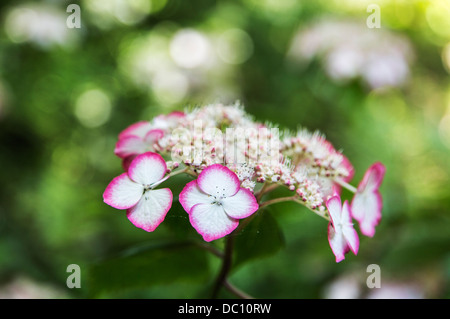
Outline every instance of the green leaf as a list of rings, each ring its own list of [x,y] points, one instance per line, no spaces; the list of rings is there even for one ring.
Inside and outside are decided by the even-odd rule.
[[[193,282],[203,280],[209,276],[209,267],[207,257],[205,252],[191,243],[174,242],[168,242],[149,246],[139,247],[129,250],[120,256],[94,264],[89,268],[89,280],[88,282],[90,295],[96,295],[102,292],[120,292],[126,290],[144,288],[160,284],[179,282]]]
[[[174,200],[172,206],[165,219],[163,225],[170,231],[172,236],[180,240],[187,239],[197,239],[197,240],[201,238],[192,226],[189,220],[189,216],[186,212],[181,205],[178,200]]]
[[[277,252],[280,248],[284,247],[285,242],[283,234],[277,222],[269,212],[267,209],[258,212],[251,222],[238,234],[236,236],[234,240],[234,268],[254,259],[269,256]]]

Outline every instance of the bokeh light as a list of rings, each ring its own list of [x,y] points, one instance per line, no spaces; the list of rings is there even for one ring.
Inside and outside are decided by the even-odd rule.
[[[99,89],[92,89],[82,93],[77,99],[75,104],[75,108],[74,112],[79,121],[85,126],[91,128],[97,127],[104,124],[108,120],[110,116],[111,110],[111,103],[110,99],[106,93]]]

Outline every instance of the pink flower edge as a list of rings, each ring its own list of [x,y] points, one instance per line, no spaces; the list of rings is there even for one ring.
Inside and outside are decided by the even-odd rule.
[[[134,206],[128,209],[127,210],[127,217],[131,223],[135,226],[144,230],[148,232],[153,232],[164,220],[173,203],[173,194],[169,188],[163,188],[161,189],[151,190],[148,192],[164,192],[169,200],[161,205],[154,205],[149,209],[154,209],[158,207],[160,210],[158,211],[154,210],[148,213],[153,214],[155,219],[151,220],[150,217],[146,219],[142,219],[142,211],[137,211],[137,209],[144,209],[144,207],[136,207],[145,199],[142,199]],[[141,204],[145,206],[145,203]]]
[[[363,179],[362,180],[358,186],[358,191],[362,191],[368,186],[367,184],[370,180],[370,179],[374,174],[375,183],[373,184],[374,188],[374,190],[378,190],[379,186],[380,187],[384,177],[386,170],[385,166],[380,162],[376,162],[370,166],[364,175]]]
[[[358,187],[351,204],[352,215],[359,223],[360,229],[362,234],[369,237],[373,237],[375,233],[375,228],[380,222],[382,218],[381,212],[383,207],[382,198],[379,189],[383,180],[386,170],[385,166],[381,162],[377,162],[369,167]]]
[[[193,206],[200,203],[205,203],[204,198],[201,197],[207,197],[208,195],[201,190],[198,185],[197,180],[193,180],[185,185],[185,186],[179,195],[179,201],[182,206],[187,213],[189,214]]]
[[[259,209],[259,205],[255,197],[252,192],[247,189],[241,187],[238,192],[234,195],[223,200],[223,207],[227,215],[232,218],[237,219],[242,219],[248,217],[254,213]]]
[[[161,180],[167,172],[167,166],[165,161],[162,156],[156,153],[151,152],[147,152],[137,156],[137,157],[133,159],[129,166],[128,170],[128,174],[130,178],[134,181],[143,185],[151,184]]]
[[[328,241],[333,253],[336,258],[336,262],[339,262],[345,259],[345,255],[351,250],[356,256],[359,249],[359,238],[357,233],[352,224],[351,212],[351,208],[347,201],[347,199],[341,207],[341,200],[339,195],[335,195],[326,202],[326,204],[330,217],[330,222],[328,225]]]
[[[219,207],[215,205],[210,205],[212,206],[207,208],[208,204],[195,204],[190,211],[189,218],[191,224],[196,231],[202,236],[205,241],[209,242],[213,240],[219,239],[229,234],[235,230],[239,224],[239,221],[228,216],[223,210]],[[206,215],[210,212],[204,212],[211,208],[217,210],[221,209],[221,211],[216,212],[216,218],[202,218]],[[212,220],[216,223],[215,227],[211,227],[211,225],[205,226],[205,221],[210,221]]]
[[[124,138],[128,136],[135,136],[143,138],[151,128],[151,126],[150,122],[146,121],[140,121],[129,126],[119,134],[119,140]]]
[[[115,178],[108,184],[103,194],[103,199],[105,203],[117,209],[127,209],[135,205],[139,201],[143,187],[140,185],[133,182],[129,177],[127,173],[123,173]]]

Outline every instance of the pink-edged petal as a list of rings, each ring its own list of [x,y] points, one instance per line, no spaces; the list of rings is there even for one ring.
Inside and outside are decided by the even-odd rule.
[[[359,248],[359,238],[357,233],[353,226],[350,207],[347,200],[343,203],[341,218],[342,228],[342,232],[349,247],[354,254],[357,255]]]
[[[341,164],[347,171],[349,175],[344,178],[343,177],[343,181],[348,183],[349,182],[351,181],[355,173],[354,168],[350,161],[349,162],[348,158],[343,155],[342,156],[343,158]]]
[[[349,250],[350,248],[342,232],[338,231],[334,228],[332,223],[330,222],[328,226],[328,240],[333,253],[334,254],[336,258],[336,262],[339,262],[345,259],[345,255]]]
[[[126,136],[126,137],[119,139],[119,140],[116,144],[116,146],[114,152],[117,156],[121,158],[125,158],[129,156],[144,153],[147,147],[147,146],[142,139],[142,138],[135,136]]]
[[[147,190],[136,205],[127,210],[127,218],[137,227],[143,229],[148,232],[154,231],[160,224],[164,220],[167,213],[171,207],[173,198],[172,192],[167,188],[162,189]]]
[[[209,166],[199,174],[197,182],[201,190],[206,193],[218,197],[229,197],[235,195],[239,191],[240,187],[240,182],[236,174],[226,167],[219,164],[214,164]]]
[[[381,184],[385,174],[386,169],[384,165],[380,162],[376,162],[367,170],[361,182],[358,186],[358,192],[373,191],[377,191]]]
[[[149,121],[141,121],[131,125],[124,130],[119,134],[119,139],[121,139],[127,136],[136,136],[142,138],[144,138],[148,131],[151,130],[152,127]]]
[[[382,163],[376,162],[368,169],[359,185],[352,201],[351,208],[353,217],[359,222],[360,229],[363,234],[370,237],[373,237],[375,233],[375,228],[379,223],[381,219],[382,201],[382,197],[378,190],[384,177],[386,169]]]
[[[180,111],[174,111],[170,113],[167,116],[168,119],[176,119],[178,120],[184,118],[186,114],[184,112]]]
[[[352,216],[359,222],[361,233],[369,237],[373,237],[375,233],[375,228],[381,220],[382,200],[381,196],[378,191],[374,192],[367,191],[362,193],[357,192],[354,196],[351,205]]]
[[[153,147],[153,144],[157,143],[159,139],[161,139],[164,135],[164,131],[160,129],[152,129],[145,135],[144,140],[145,144],[150,146]]]
[[[239,222],[235,219],[229,217],[224,211],[223,207],[216,204],[198,204],[193,206],[190,211],[189,218],[192,225],[203,238],[207,242],[224,237],[233,231],[238,226]]]
[[[251,215],[258,210],[259,206],[257,202],[255,197],[252,192],[244,188],[240,188],[238,192],[234,196],[223,198],[221,201],[223,208],[228,216],[236,219],[240,219],[245,218]]]
[[[352,224],[352,218],[350,206],[347,200],[345,200],[341,210],[340,220],[342,224]]]
[[[327,200],[326,205],[327,208],[330,215],[331,221],[334,225],[340,223],[341,219],[341,210],[342,212],[341,200],[339,196],[338,195],[334,195]]]
[[[136,155],[131,155],[126,157],[122,159],[122,166],[124,170],[125,171],[127,172],[131,163],[138,155],[139,154],[134,154]]]
[[[194,180],[186,184],[179,196],[179,200],[182,206],[188,214],[193,206],[197,204],[204,204],[212,202],[211,196],[205,193],[198,187],[197,180]]]
[[[145,153],[137,156],[131,163],[129,167],[128,174],[130,178],[134,181],[143,185],[150,185],[161,180],[167,172],[167,167],[165,162],[163,158],[159,154],[150,152]]]
[[[133,206],[138,202],[142,195],[144,188],[143,186],[134,182],[129,178],[127,173],[123,173],[112,180],[105,190],[103,194],[103,198],[105,203],[115,208],[120,209],[127,209]]]

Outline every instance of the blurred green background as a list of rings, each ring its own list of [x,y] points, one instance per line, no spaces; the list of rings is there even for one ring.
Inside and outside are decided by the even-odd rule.
[[[239,259],[229,281],[256,298],[450,298],[450,2],[446,0],[345,1],[247,0],[231,1],[207,0],[162,0],[2,1],[0,6],[0,298],[208,298],[210,287],[219,269],[219,259],[196,246],[201,240],[176,202],[163,223],[153,234],[136,228],[126,219],[125,213],[103,204],[102,193],[111,179],[122,172],[121,162],[113,153],[118,133],[132,123],[188,106],[240,100],[257,120],[278,123],[280,127],[294,130],[299,126],[323,132],[337,149],[342,149],[357,170],[352,184],[356,186],[369,166],[377,160],[385,164],[387,171],[381,190],[384,199],[383,218],[373,238],[362,237],[358,256],[348,254],[343,262],[336,264],[327,240],[326,222],[295,203],[273,205],[264,219],[254,223],[240,240],[243,247],[251,241],[249,258]],[[81,289],[68,289],[66,283],[68,264],[81,266]],[[367,289],[367,265],[380,265],[382,289]],[[81,28],[68,28],[66,7],[73,2],[81,7]],[[366,12],[369,4],[378,4],[382,28],[367,28],[366,19],[374,12]],[[182,190],[183,178],[174,181],[174,189]],[[225,290],[220,297],[233,297]],[[351,194],[344,191],[343,196],[350,200]]]

